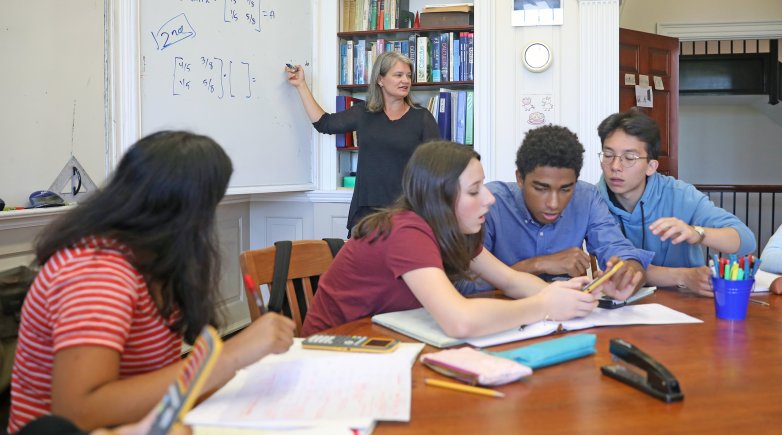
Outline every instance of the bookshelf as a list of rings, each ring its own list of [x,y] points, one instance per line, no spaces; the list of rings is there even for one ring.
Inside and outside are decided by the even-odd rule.
[[[401,28],[374,30],[342,31],[337,33],[338,45],[337,98],[348,96],[364,99],[367,88],[366,82],[371,75],[372,59],[384,51],[395,50],[410,56],[414,66],[411,96],[417,103],[435,112],[438,107],[432,107],[431,99],[437,100],[441,89],[452,91],[468,91],[472,94],[474,79],[474,25],[469,25],[456,26],[417,28]],[[349,175],[354,170],[360,145],[351,147],[337,147],[337,185],[342,186],[342,178]],[[357,58],[357,53],[366,54],[362,68],[364,75],[361,79],[357,78],[355,63]],[[420,38],[424,38],[428,41],[423,52],[427,54],[426,63],[421,63]],[[422,66],[428,69],[424,76],[419,75],[418,69]],[[454,98],[454,125],[456,125],[456,98]],[[435,47],[435,41],[447,45]],[[468,117],[473,118],[472,105]],[[462,135],[461,143],[467,143]],[[439,73],[434,73],[435,65]],[[346,61],[351,56],[351,63]],[[345,48],[349,45],[351,52]],[[456,140],[455,132],[452,140]],[[438,116],[433,113],[438,121]]]

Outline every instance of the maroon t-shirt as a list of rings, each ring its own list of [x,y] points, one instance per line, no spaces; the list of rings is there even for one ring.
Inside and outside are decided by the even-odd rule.
[[[432,230],[422,218],[413,212],[405,211],[392,216],[392,231],[386,239],[381,238],[369,244],[372,236],[348,240],[326,273],[321,276],[316,294],[306,316],[302,331],[305,336],[361,318],[376,314],[418,308],[422,306],[400,276],[407,272],[428,267],[444,269],[439,247]]]

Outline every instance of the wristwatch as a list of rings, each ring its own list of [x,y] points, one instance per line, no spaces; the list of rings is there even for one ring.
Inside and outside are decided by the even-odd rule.
[[[699,235],[699,239],[696,243],[700,244],[704,239],[705,237],[705,230],[703,227],[694,225],[692,226],[695,232]]]

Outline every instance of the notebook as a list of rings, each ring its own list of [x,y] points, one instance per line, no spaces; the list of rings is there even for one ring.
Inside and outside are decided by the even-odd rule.
[[[444,348],[466,343],[478,347],[484,347],[548,335],[561,330],[570,331],[602,326],[653,324],[703,323],[698,319],[659,304],[642,304],[613,309],[597,308],[587,316],[566,321],[541,321],[528,325],[524,325],[505,331],[485,336],[462,339],[447,336],[424,308],[376,315],[371,318],[373,322],[438,348]]]

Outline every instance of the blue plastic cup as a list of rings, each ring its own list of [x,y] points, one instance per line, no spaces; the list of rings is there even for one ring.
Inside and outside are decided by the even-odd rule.
[[[717,318],[728,320],[745,320],[750,297],[754,283],[754,279],[746,280],[729,280],[713,277],[712,280],[714,295],[715,309]]]

